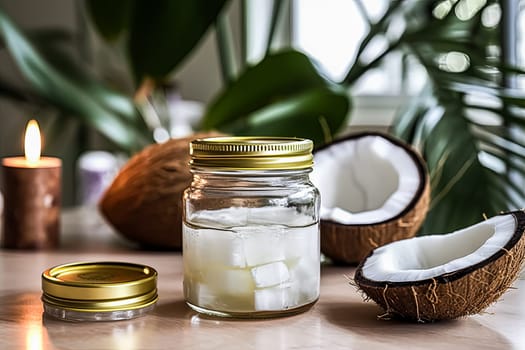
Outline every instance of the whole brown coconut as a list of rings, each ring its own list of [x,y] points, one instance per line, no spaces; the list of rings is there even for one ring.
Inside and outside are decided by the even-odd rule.
[[[477,249],[484,258],[473,264],[464,266],[454,256],[453,263],[457,268],[432,277],[414,281],[392,281],[392,277],[378,278],[377,273],[373,279],[364,272],[370,258],[381,250],[383,254],[390,248],[391,257],[387,260],[391,262],[393,253],[390,247],[403,242],[406,248],[410,245],[410,249],[402,249],[396,253],[406,263],[406,253],[421,252],[422,241],[436,239],[431,236],[424,236],[393,243],[375,250],[360,264],[355,274],[355,282],[364,293],[386,311],[385,316],[392,316],[412,321],[425,322],[453,319],[479,313],[497,300],[511,285],[519,275],[525,259],[525,213],[521,210],[502,215],[514,217],[515,228],[508,239],[501,243],[501,247],[495,246],[495,252],[489,256],[484,256],[481,249]],[[435,254],[440,258],[445,257],[444,265],[450,259],[449,252],[445,252],[433,243],[429,245],[428,255],[420,256],[417,265],[429,260],[429,254]],[[426,267],[423,266],[405,266],[404,269],[420,272]],[[378,259],[368,265],[368,273],[378,265]],[[446,240],[448,235],[458,237],[460,231],[446,235],[441,235],[441,239]],[[488,239],[493,237],[494,233],[488,237],[483,237],[482,249]],[[463,254],[472,256],[472,249],[467,249]],[[458,244],[445,244],[453,249]],[[491,219],[477,225],[490,224]],[[429,268],[436,268],[435,262]],[[472,234],[467,240],[472,242]],[[471,227],[461,231],[468,231]]]
[[[146,246],[163,249],[182,249],[182,193],[189,186],[192,177],[189,168],[189,143],[195,139],[220,135],[216,133],[198,133],[186,138],[173,139],[161,144],[156,144],[149,146],[131,158],[119,173],[100,201],[99,206],[101,212],[115,229],[125,237]]]
[[[366,132],[352,135],[316,150],[315,154],[314,167],[324,167],[324,162],[318,156],[325,152],[327,161],[336,163],[336,171],[329,171],[325,176],[325,180],[313,177],[314,184],[320,189],[322,201],[324,196],[323,186],[338,186],[343,182],[348,182],[351,175],[352,169],[345,169],[343,163],[348,162],[353,167],[371,167],[366,158],[347,159],[350,145],[358,144],[367,139],[377,139],[393,148],[396,148],[404,152],[415,166],[419,182],[418,188],[414,192],[412,198],[401,211],[390,217],[378,220],[374,218],[367,222],[353,223],[344,224],[333,219],[321,219],[321,251],[335,262],[346,264],[357,264],[375,248],[394,241],[415,236],[427,214],[430,198],[430,182],[425,162],[411,146],[386,134],[375,132]],[[344,193],[345,189],[340,187],[335,190],[340,193],[339,200],[352,200],[352,193]],[[373,191],[373,188],[364,187],[363,192]],[[332,150],[338,146],[344,151],[336,152]],[[380,173],[381,169],[375,170],[371,168],[371,172],[376,174]],[[390,194],[386,193],[385,200],[388,200]],[[388,161],[396,162],[395,158]],[[329,181],[323,185],[322,181]],[[388,180],[380,178],[379,181]],[[400,178],[404,175],[400,174]]]

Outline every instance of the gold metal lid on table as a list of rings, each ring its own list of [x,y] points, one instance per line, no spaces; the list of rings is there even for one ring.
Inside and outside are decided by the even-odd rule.
[[[307,139],[287,137],[213,137],[211,138],[198,139],[190,142],[190,152],[191,158],[190,165],[194,168],[212,168],[228,170],[289,170],[310,168],[313,164],[313,142]]]
[[[143,265],[119,262],[84,262],[57,266],[44,271],[42,275],[42,288],[43,292],[42,299],[45,304],[72,311],[89,312],[108,312],[124,310],[132,310],[146,307],[152,305],[158,300],[157,289],[157,273],[153,268]]]

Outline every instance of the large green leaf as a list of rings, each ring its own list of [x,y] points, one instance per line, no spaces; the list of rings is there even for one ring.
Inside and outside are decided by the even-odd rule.
[[[415,30],[406,32],[401,38],[403,46],[427,69],[435,102],[428,104],[428,96],[417,106],[400,115],[396,122],[395,133],[420,146],[430,170],[432,189],[431,209],[424,224],[422,233],[447,232],[480,221],[484,214],[491,216],[503,211],[517,209],[524,206],[525,193],[519,181],[525,182],[525,147],[522,139],[525,132],[525,93],[517,89],[503,87],[501,76],[524,73],[515,67],[508,67],[495,57],[487,55],[489,45],[494,45],[493,39],[498,32],[497,28],[486,28],[481,25],[481,11],[474,13],[469,20],[459,20],[456,15],[457,2],[445,18],[441,20],[434,18]],[[457,72],[444,58],[451,52],[459,52],[468,55],[468,64]],[[413,12],[407,14],[412,18],[429,16]],[[492,118],[485,120],[488,113]],[[487,6],[495,1],[487,1]]]
[[[325,142],[327,134],[333,135],[340,129],[346,119],[349,107],[349,95],[322,76],[308,57],[296,51],[290,50],[268,56],[256,65],[245,70],[237,80],[231,84],[211,103],[204,117],[203,125],[204,129],[217,129],[240,134],[290,134],[299,132],[320,142]]]
[[[140,133],[146,131],[144,123],[138,114],[131,98],[108,87],[100,83],[95,77],[91,69],[75,52],[72,48],[74,44],[71,39],[67,41],[64,36],[63,40],[49,40],[51,33],[47,35],[34,35],[30,37],[33,46],[46,61],[51,66],[76,84],[80,86],[95,99],[106,108],[120,116]]]
[[[425,140],[424,155],[431,169],[432,191],[433,195],[431,209],[423,229],[423,233],[433,233],[446,232],[453,229],[482,220],[483,214],[493,215],[506,208],[507,204],[500,198],[496,198],[491,195],[493,191],[505,193],[489,170],[479,162],[475,135],[469,132],[469,122],[461,116],[461,110],[450,108],[441,118],[438,124],[428,134]]]
[[[83,118],[84,122],[96,128],[116,144],[127,150],[136,149],[142,145],[144,141],[134,130],[129,128],[119,116],[106,108],[101,104],[80,84],[68,78],[47,63],[4,13],[0,9],[0,35],[18,67],[23,75],[31,85],[35,92],[59,108]]]
[[[175,0],[158,0],[154,1],[136,1],[130,28],[129,51],[132,67],[136,78],[139,83],[145,76],[161,80],[179,64],[195,46],[216,18],[227,0],[215,0],[211,1],[203,0],[181,1]]]
[[[291,136],[308,138],[313,140],[316,146],[318,146],[331,141],[334,135],[344,123],[349,109],[349,101],[348,93],[343,89],[323,87],[312,89],[266,106],[226,125],[221,130],[237,135],[274,136]]]
[[[114,40],[128,27],[135,2],[134,0],[87,0],[86,3],[88,12],[98,32],[107,40]]]
[[[219,60],[223,81],[227,84],[234,80],[237,74],[238,69],[237,66],[235,47],[232,31],[228,19],[228,14],[225,12],[218,16],[215,26],[217,45],[219,57]]]

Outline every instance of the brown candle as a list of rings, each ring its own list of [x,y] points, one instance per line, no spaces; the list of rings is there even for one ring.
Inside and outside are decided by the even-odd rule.
[[[28,124],[26,135],[25,157],[14,157],[2,159],[4,202],[4,208],[2,238],[2,244],[3,248],[28,249],[41,249],[56,248],[59,243],[59,235],[61,171],[61,162],[60,158],[40,157],[40,136],[36,122]],[[35,135],[35,131],[29,129],[36,125],[38,136],[36,140],[28,140],[31,134]],[[27,148],[38,145],[38,150]]]

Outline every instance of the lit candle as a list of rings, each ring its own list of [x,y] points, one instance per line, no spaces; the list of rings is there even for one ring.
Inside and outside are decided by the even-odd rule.
[[[56,248],[59,243],[60,196],[61,178],[61,159],[52,157],[40,157],[41,143],[40,132],[36,120],[31,120],[28,124],[26,129],[24,147],[25,157],[11,157],[2,159],[4,199],[4,209],[2,237],[2,246],[6,248],[25,249],[39,249]]]

